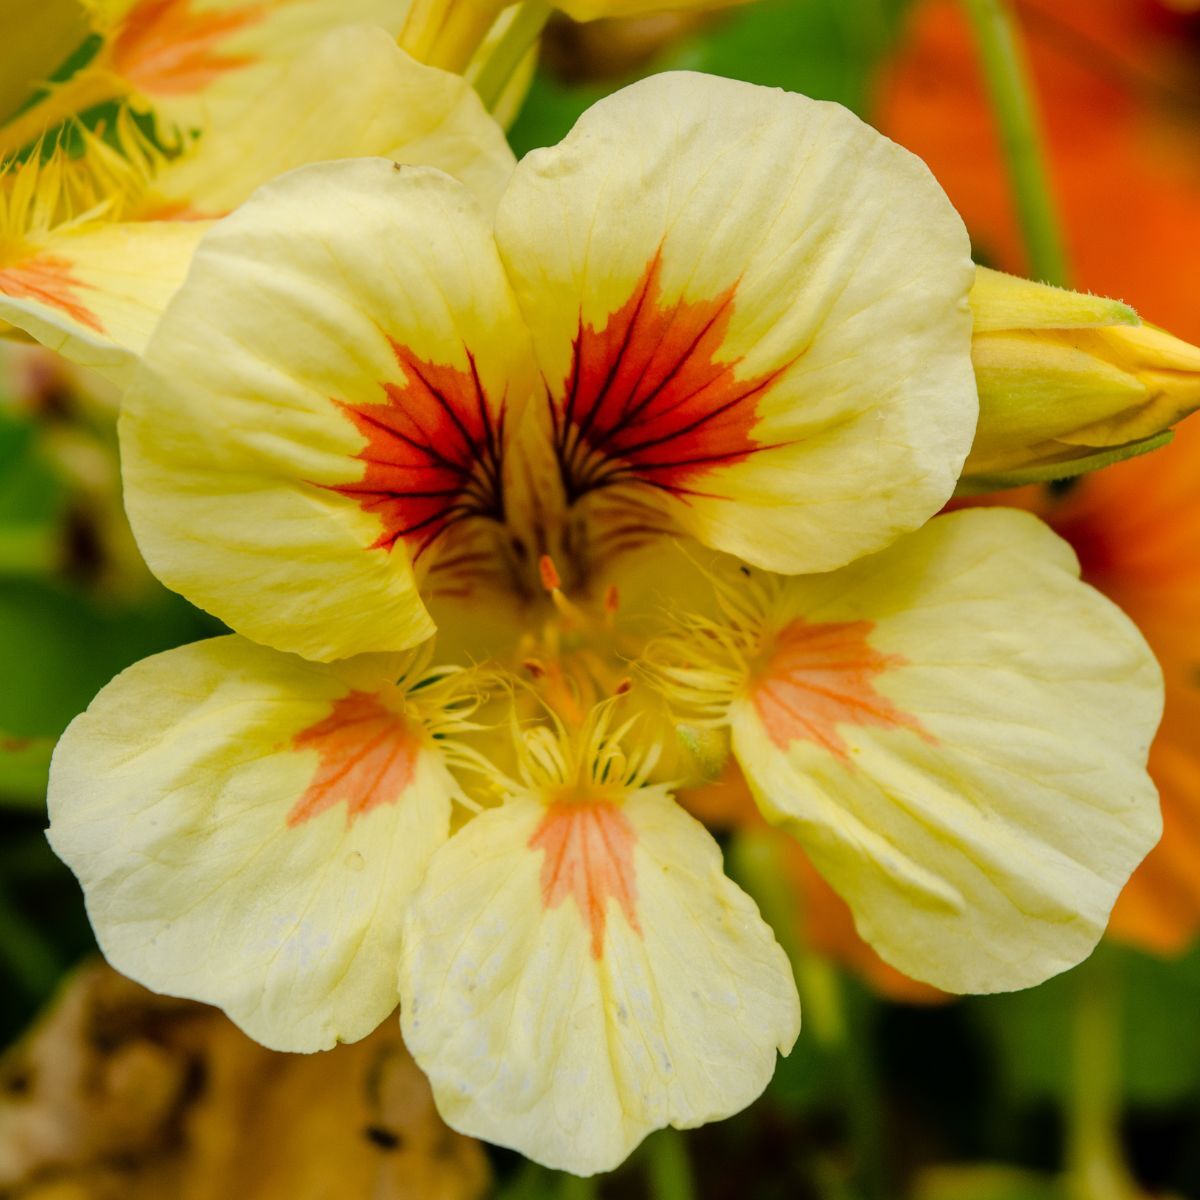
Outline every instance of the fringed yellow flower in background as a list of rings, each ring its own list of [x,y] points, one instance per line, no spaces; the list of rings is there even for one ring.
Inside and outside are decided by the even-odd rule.
[[[464,180],[485,204],[493,204],[514,163],[501,131],[463,78],[421,65],[402,52],[383,28],[349,25],[300,45],[293,58],[274,62],[269,91],[216,106],[197,136],[185,136],[177,148],[166,153],[144,134],[128,106],[118,110],[110,139],[73,126],[84,151],[77,156],[66,140],[44,162],[41,150],[0,170],[0,318],[72,359],[125,382],[166,303],[184,277],[195,246],[209,225],[275,176],[302,164],[368,154],[436,166]],[[163,49],[164,62],[171,63],[186,47]],[[298,2],[290,7],[307,12],[321,6]]]
[[[270,183],[206,234],[151,340],[121,415],[126,499],[140,547],[159,578],[230,624],[235,634],[155,656],[120,675],[70,728],[56,754],[50,789],[51,842],[80,877],[100,944],[114,965],[155,989],[214,1002],[268,1046],[311,1051],[365,1036],[399,1001],[406,1040],[451,1125],[582,1175],[614,1167],[655,1127],[701,1125],[753,1101],[798,1033],[798,1001],[787,960],[750,900],[724,874],[713,837],[673,799],[734,753],[768,819],[792,833],[853,910],[859,929],[891,965],[947,990],[991,991],[1031,985],[1081,960],[1098,940],[1119,888],[1159,835],[1158,807],[1144,765],[1162,701],[1159,670],[1131,622],[1084,583],[1069,548],[1031,515],[1002,511],[933,516],[953,494],[976,427],[970,260],[964,227],[923,165],[838,107],[723,79],[659,75],[597,104],[559,146],[526,157],[491,207],[444,172],[374,159],[306,166]]]

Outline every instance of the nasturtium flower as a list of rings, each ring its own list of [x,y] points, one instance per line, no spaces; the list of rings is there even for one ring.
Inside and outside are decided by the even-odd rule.
[[[990,990],[1028,985],[1080,960],[1096,941],[1118,888],[1158,835],[1157,805],[1143,766],[1162,698],[1157,666],[1129,621],[1081,581],[1067,546],[1029,515],[999,511],[933,517],[954,492],[979,408],[971,365],[970,260],[963,226],[922,164],[839,107],[727,80],[675,73],[640,82],[593,107],[564,141],[519,163],[493,211],[443,171],[370,159],[305,166],[274,180],[206,234],[148,346],[120,418],[127,505],[140,546],[160,579],[226,621],[234,635],[151,658],[114,680],[66,733],[51,772],[51,841],[81,878],[99,941],[114,964],[155,988],[215,1002],[269,1046],[310,1051],[361,1036],[398,1001],[406,1039],[450,1124],[580,1174],[612,1168],[653,1128],[701,1124],[749,1104],[798,1035],[798,1001],[786,958],[749,899],[723,874],[717,843],[673,798],[733,749],[767,817],[795,833],[888,961],[941,987]]]
[[[380,26],[395,34],[403,24],[409,8],[405,0],[79,0],[70,6],[78,13],[58,12],[53,23],[40,19],[37,25],[48,25],[42,41],[52,38],[62,51],[58,60],[45,63],[46,78],[74,53],[85,54],[84,60],[65,80],[43,83],[36,101],[0,124],[0,159],[27,148],[46,130],[106,102],[126,102],[153,119],[161,135],[188,137],[215,121],[219,124],[271,90],[285,66],[325,32],[358,23]],[[88,54],[84,45],[63,47],[63,38],[72,30],[88,33],[96,45]],[[59,2],[47,7],[62,10]]]
[[[260,184],[300,164],[366,155],[433,165],[462,179],[485,205],[494,204],[514,162],[502,133],[463,78],[419,64],[398,49],[383,28],[352,26],[330,32],[275,68],[269,92],[237,105],[224,106],[178,154],[168,157],[144,139],[127,111],[117,118],[122,154],[94,135],[84,134],[85,155],[75,160],[62,149],[43,162],[36,157],[0,170],[0,318],[63,354],[125,382],[167,302],[185,275],[195,246],[211,223],[246,199]]]

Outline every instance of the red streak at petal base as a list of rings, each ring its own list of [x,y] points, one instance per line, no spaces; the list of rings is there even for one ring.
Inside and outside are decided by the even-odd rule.
[[[797,618],[779,633],[768,661],[757,677],[751,696],[769,736],[783,752],[795,741],[812,741],[845,762],[849,761],[848,747],[838,727],[853,725],[892,729],[910,729],[928,737],[916,716],[906,713],[875,689],[876,677],[907,662],[902,656],[883,654],[868,643],[875,623],[866,620],[812,624]]]
[[[602,957],[609,899],[617,901],[631,929],[641,935],[636,909],[637,890],[633,853],[637,838],[631,822],[617,806],[607,803],[583,801],[552,802],[528,844],[531,848],[544,850],[540,879],[543,907],[549,911],[571,897],[591,932],[591,955],[597,960]]]
[[[357,457],[367,465],[361,481],[331,488],[380,518],[384,531],[372,547],[390,549],[403,538],[418,557],[448,527],[471,516],[503,517],[501,450],[504,420],[503,402],[494,411],[483,388],[470,353],[466,370],[422,360],[394,340],[390,343],[407,382],[382,384],[385,403],[351,404],[338,402],[367,441]]]
[[[353,691],[335,701],[330,715],[293,737],[292,748],[297,751],[315,749],[319,757],[318,767],[306,791],[288,814],[287,825],[292,828],[318,815],[344,800],[347,806],[347,823],[379,806],[397,803],[412,781],[421,747],[420,735],[407,719],[386,707],[377,694]]]
[[[660,281],[661,261],[657,254],[627,301],[600,328],[580,322],[573,349],[573,361],[560,397],[550,402],[563,478],[571,497],[611,484],[633,479],[676,494],[697,494],[696,486],[709,471],[739,462],[763,446],[753,437],[759,400],[781,372],[745,378],[735,376],[740,359],[718,359],[732,313],[736,285],[710,300],[662,302]]]
[[[228,72],[252,65],[257,58],[244,54],[220,54],[222,41],[260,22],[267,15],[267,4],[255,3],[193,11],[193,0],[139,0],[124,18],[113,42],[112,54],[115,71],[144,92],[154,95],[182,95],[202,91]]]
[[[0,292],[14,299],[29,299],[61,310],[77,322],[100,333],[104,333],[104,327],[98,316],[79,301],[75,294],[77,289],[88,286],[72,273],[73,264],[68,260],[54,256],[47,255],[27,259],[16,265],[0,268]]]

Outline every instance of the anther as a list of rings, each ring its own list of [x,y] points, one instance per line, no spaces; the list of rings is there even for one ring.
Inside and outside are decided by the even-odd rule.
[[[542,584],[547,592],[552,592],[561,588],[561,579],[553,561],[548,554],[543,554],[539,560],[539,571]]]

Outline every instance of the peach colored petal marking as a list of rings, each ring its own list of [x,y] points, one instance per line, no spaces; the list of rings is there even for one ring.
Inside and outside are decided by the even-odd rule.
[[[347,803],[347,823],[381,805],[396,803],[412,781],[421,745],[419,734],[407,719],[387,707],[377,694],[352,691],[335,701],[328,716],[294,736],[292,743],[293,750],[315,749],[319,756],[318,767],[306,791],[287,816],[288,827],[297,826],[342,801]]]
[[[226,73],[255,63],[255,56],[220,54],[221,42],[264,19],[268,6],[260,3],[203,11],[193,11],[193,0],[140,0],[126,16],[113,43],[113,62],[118,73],[148,94],[180,95],[201,91]]]
[[[783,751],[798,739],[815,742],[843,761],[849,761],[848,748],[838,726],[852,725],[910,729],[928,737],[917,718],[903,711],[875,689],[876,676],[907,662],[902,656],[883,654],[868,643],[875,622],[864,620],[846,622],[812,623],[796,618],[778,634],[769,660],[757,677],[752,695],[757,711],[772,741]]]
[[[72,273],[73,263],[66,259],[50,255],[32,257],[10,267],[0,267],[0,292],[15,299],[31,299],[62,311],[79,323],[99,332],[104,332],[104,327],[98,316],[77,299],[76,290],[89,286]]]
[[[609,897],[617,901],[631,929],[641,934],[636,908],[637,890],[633,852],[637,838],[633,827],[623,812],[612,803],[565,801],[552,803],[527,845],[545,851],[540,876],[543,908],[550,910],[572,897],[581,917],[590,927],[592,957],[602,958]]]
[[[367,465],[361,481],[331,488],[380,518],[385,531],[372,547],[389,549],[402,537],[419,557],[445,529],[471,516],[503,516],[501,457],[505,412],[503,402],[494,414],[469,351],[467,371],[421,359],[401,343],[391,341],[392,350],[405,375],[405,384],[383,383],[384,403],[350,404],[335,400],[368,441],[357,457]]]
[[[607,318],[602,328],[580,322],[573,349],[573,362],[560,394],[550,404],[563,480],[571,497],[631,479],[678,495],[697,494],[695,484],[712,469],[738,462],[764,446],[753,437],[759,400],[782,371],[744,379],[735,376],[740,359],[717,360],[732,312],[736,285],[710,300],[661,302],[661,258],[657,253],[627,301]]]

